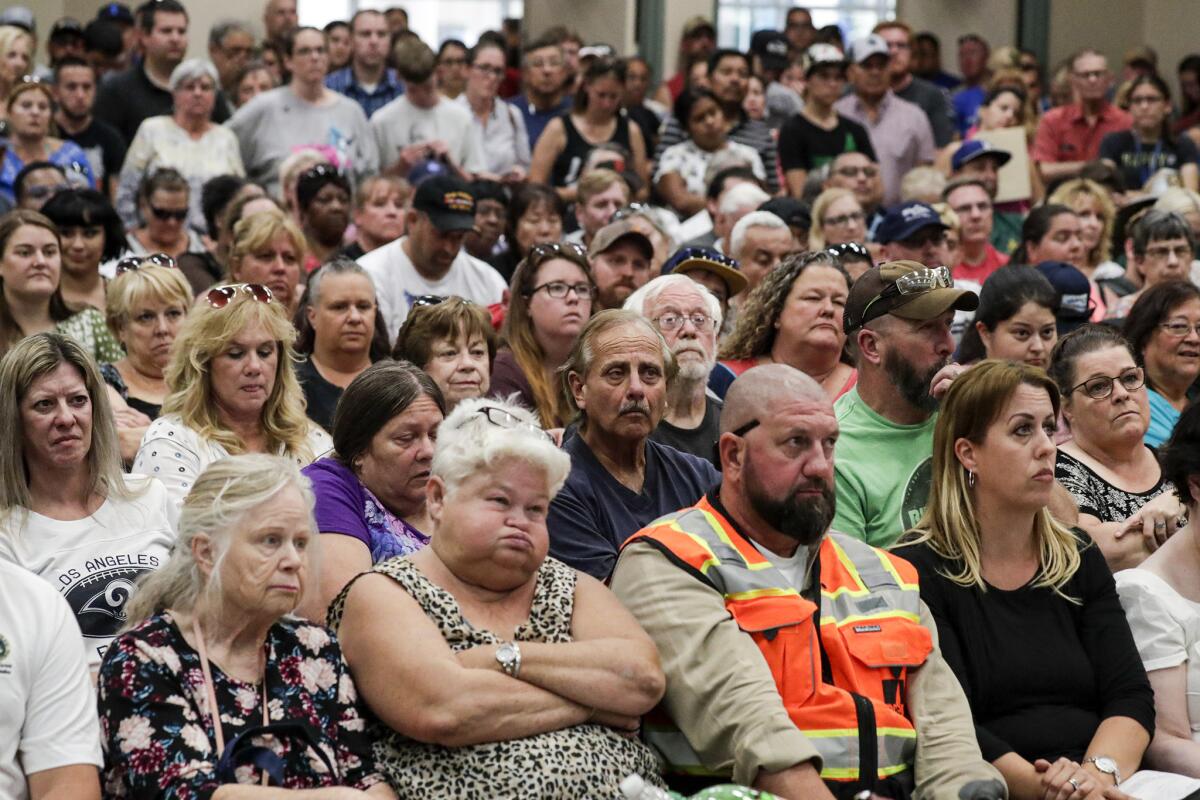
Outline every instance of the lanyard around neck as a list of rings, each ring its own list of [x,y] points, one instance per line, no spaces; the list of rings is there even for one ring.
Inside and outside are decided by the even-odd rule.
[[[196,642],[204,681],[210,721],[217,747],[216,755],[218,759],[225,753],[225,741],[208,658],[205,640],[197,619],[193,618],[192,629]],[[262,699],[263,727],[270,724],[266,681],[265,654],[259,659],[263,666],[261,691]],[[268,785],[269,775],[264,771],[261,777],[262,786]]]

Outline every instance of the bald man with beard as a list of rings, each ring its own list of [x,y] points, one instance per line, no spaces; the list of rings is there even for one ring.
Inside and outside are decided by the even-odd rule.
[[[915,569],[906,562],[829,528],[834,513],[833,464],[838,425],[830,400],[817,382],[792,367],[777,364],[750,368],[729,388],[721,418],[719,452],[724,480],[695,505],[656,520],[625,542],[610,586],[655,641],[669,685],[661,710],[671,719],[648,722],[644,735],[667,761],[667,776],[714,775],[785,797],[825,800],[850,797],[865,789],[890,797],[917,796],[942,800],[1006,797],[998,772],[981,757],[963,690],[938,651],[935,623],[920,598]],[[680,776],[671,785],[690,792],[699,784]]]

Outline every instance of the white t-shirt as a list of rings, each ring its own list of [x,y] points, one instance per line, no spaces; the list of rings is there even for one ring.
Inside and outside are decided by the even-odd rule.
[[[378,304],[386,322],[389,340],[394,341],[413,301],[423,295],[458,296],[483,306],[500,302],[507,284],[493,267],[461,250],[444,277],[439,281],[431,282],[418,273],[402,246],[408,237],[403,237],[359,257],[358,262],[372,278],[376,288]]]
[[[0,764],[0,799],[23,800],[29,797],[25,775],[78,764],[102,766],[102,758],[95,692],[92,686],[78,627],[67,603],[40,578],[18,567],[0,560]]]
[[[162,483],[137,476],[125,476],[133,498],[109,497],[93,515],[77,520],[56,520],[34,512],[16,512],[0,529],[0,559],[26,569],[59,590],[74,613],[86,647],[88,666],[97,669],[104,652],[126,620],[124,608],[139,577],[163,565],[176,538],[174,510]]]
[[[194,482],[209,464],[231,455],[222,445],[201,436],[193,429],[185,425],[178,414],[167,414],[154,420],[144,435],[130,472],[156,478],[164,484],[177,512]],[[297,463],[304,466],[333,449],[332,437],[317,425],[311,424],[305,444],[308,452],[295,454]]]
[[[406,95],[402,95],[376,111],[370,121],[382,169],[389,167],[397,161],[401,149],[410,145],[435,140],[442,140],[447,144],[450,160],[465,171],[471,173],[484,171],[487,166],[479,131],[473,124],[470,112],[451,100],[440,97],[432,109],[417,108]]]

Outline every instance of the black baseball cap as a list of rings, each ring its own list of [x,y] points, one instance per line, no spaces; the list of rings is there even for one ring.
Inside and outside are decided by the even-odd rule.
[[[468,184],[461,179],[448,175],[436,175],[423,181],[416,189],[413,200],[413,208],[427,215],[436,227],[442,232],[461,231],[472,231],[475,226],[475,203]]]
[[[812,225],[811,210],[808,205],[801,201],[791,197],[777,197],[767,201],[758,207],[758,211],[766,211],[774,214],[791,227],[809,230]]]
[[[50,30],[48,39],[52,41],[57,39],[72,38],[84,39],[84,29],[82,24],[76,19],[72,17],[64,17],[56,21]]]
[[[869,269],[856,280],[851,288],[845,307],[843,325],[845,334],[850,334],[872,320],[888,314],[912,320],[931,320],[950,309],[972,311],[978,307],[978,297],[975,292],[955,287],[949,269],[945,267],[928,268],[918,262],[898,259]]]
[[[1077,268],[1069,263],[1056,261],[1045,261],[1036,265],[1036,269],[1044,275],[1053,287],[1057,297],[1056,324],[1058,335],[1062,336],[1087,323],[1096,309],[1091,299],[1091,285],[1089,279]]]
[[[134,16],[129,7],[123,3],[115,2],[110,2],[102,6],[97,12],[96,19],[132,26],[135,22]]]
[[[750,46],[750,54],[758,56],[764,69],[774,71],[782,71],[788,67],[789,41],[784,33],[776,30],[759,30],[752,35]]]

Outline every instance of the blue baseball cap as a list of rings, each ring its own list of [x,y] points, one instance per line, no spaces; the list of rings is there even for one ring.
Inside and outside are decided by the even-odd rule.
[[[1012,156],[1008,151],[1002,150],[982,139],[973,139],[963,143],[954,154],[952,158],[952,170],[958,172],[965,164],[978,159],[988,157],[995,159],[997,168],[1001,167],[1010,161]]]
[[[1091,285],[1088,278],[1074,266],[1066,262],[1056,261],[1045,261],[1036,265],[1036,269],[1043,274],[1054,288],[1059,303],[1056,313],[1058,335],[1064,335],[1088,322],[1095,308],[1091,301]]]
[[[944,230],[948,228],[937,213],[930,205],[917,201],[909,201],[888,209],[877,227],[875,234],[875,241],[882,244],[908,239],[921,230],[927,227],[937,227]]]

